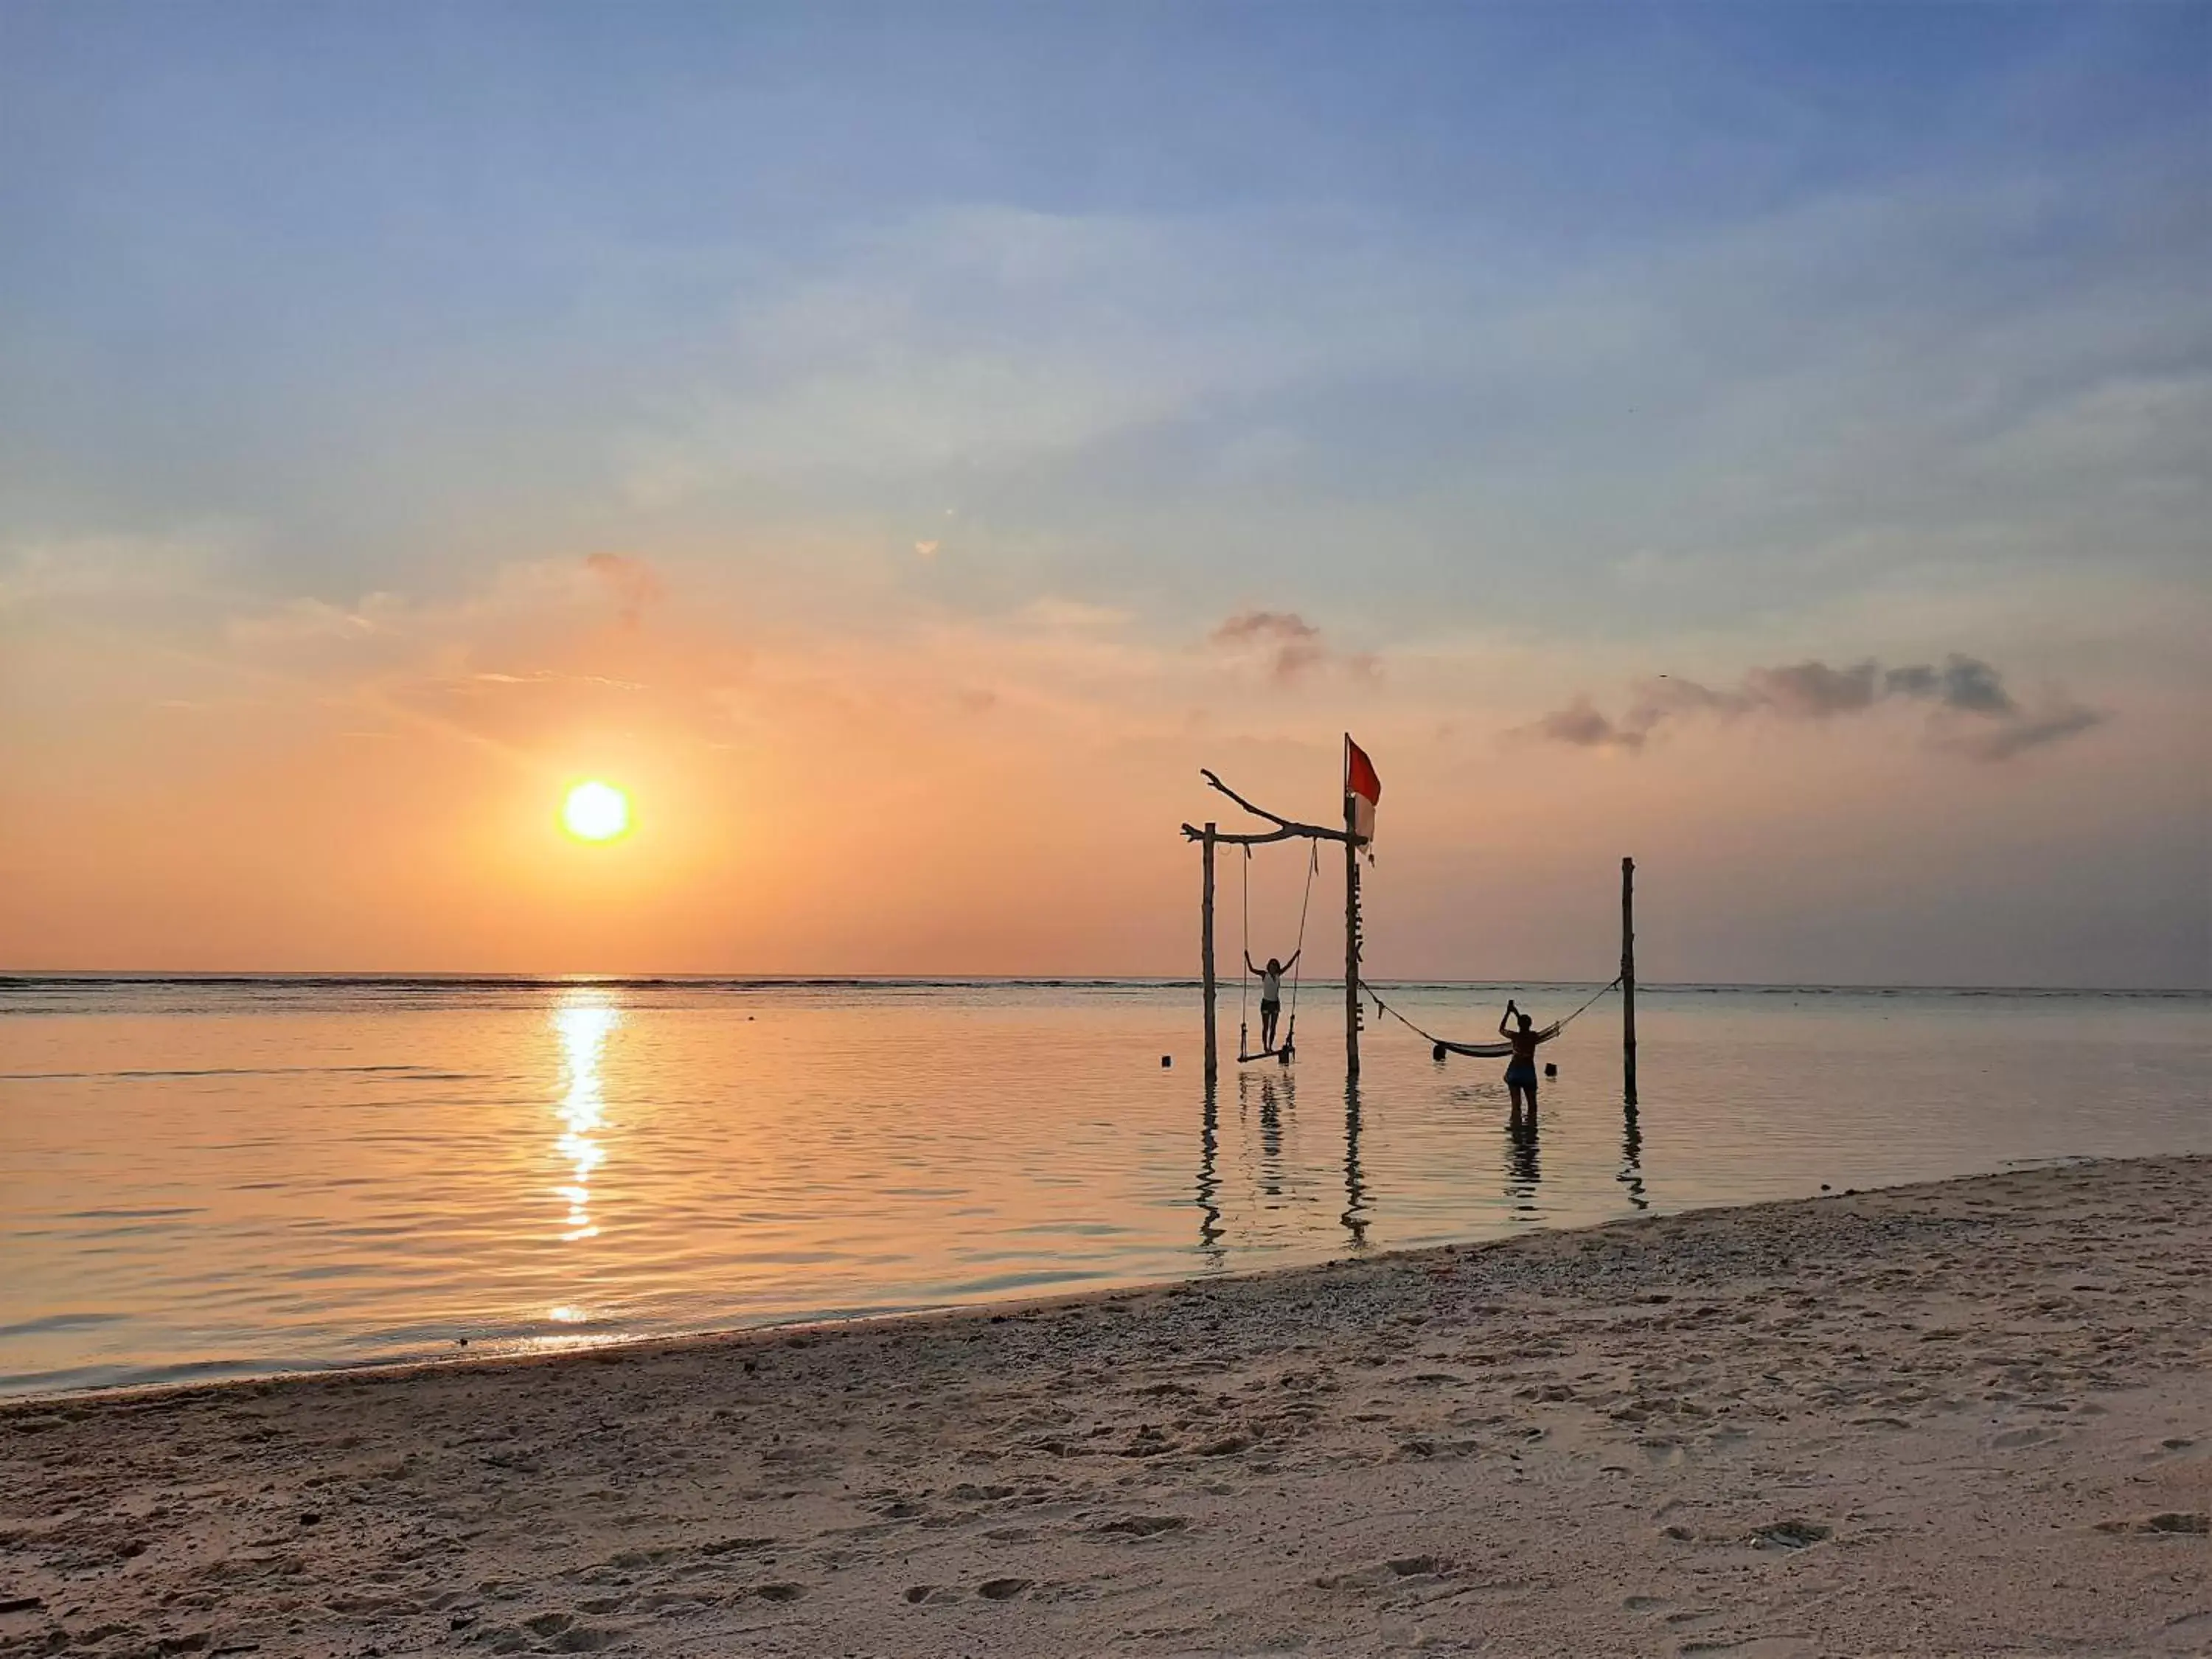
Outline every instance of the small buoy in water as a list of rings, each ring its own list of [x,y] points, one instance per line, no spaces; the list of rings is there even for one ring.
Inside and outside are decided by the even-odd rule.
[[[1162,1054],[1160,1063],[1164,1068],[1172,1066],[1172,1054]]]
[[[1546,1063],[1544,1069],[1545,1077],[1555,1079],[1558,1075],[1558,1067],[1556,1063]]]
[[[1449,1052],[1444,1044],[1438,1042],[1434,1047],[1432,1053],[1432,1058],[1437,1061],[1443,1061],[1446,1060]]]
[[[458,1340],[457,1346],[465,1347],[469,1346],[469,1339],[465,1336]]]
[[[1828,1192],[1832,1190],[1829,1183],[1820,1183],[1820,1189],[1823,1192]]]

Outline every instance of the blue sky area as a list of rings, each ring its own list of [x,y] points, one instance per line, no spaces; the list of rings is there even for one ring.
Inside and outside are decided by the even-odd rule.
[[[606,548],[740,586],[752,617],[1006,617],[1042,602],[1109,608],[1164,649],[1253,609],[1294,616],[1400,685],[1493,629],[1551,655],[1502,726],[1590,694],[1611,720],[1632,680],[1671,669],[1717,684],[1780,663],[1978,659],[2065,708],[2142,708],[2136,764],[2154,772],[2205,690],[2190,641],[2205,615],[2205,447],[2212,421],[2212,6],[2142,5],[79,5],[0,3],[0,605],[123,606],[146,586],[111,566],[181,561],[208,606],[466,595],[511,563]],[[2160,790],[2105,852],[2203,893],[2202,799]],[[2201,975],[2203,929],[2159,922],[2124,977]],[[2123,718],[2010,750],[2114,743]]]

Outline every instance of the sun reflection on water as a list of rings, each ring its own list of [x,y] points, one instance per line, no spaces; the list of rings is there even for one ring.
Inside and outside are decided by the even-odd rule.
[[[565,1243],[596,1237],[599,1230],[591,1213],[590,1177],[606,1155],[594,1135],[605,1121],[600,1060],[605,1040],[620,1021],[620,1012],[603,994],[581,994],[554,1012],[553,1022],[562,1047],[566,1090],[556,1112],[565,1128],[555,1145],[560,1155],[571,1167],[571,1180],[555,1189],[568,1204],[562,1237]]]

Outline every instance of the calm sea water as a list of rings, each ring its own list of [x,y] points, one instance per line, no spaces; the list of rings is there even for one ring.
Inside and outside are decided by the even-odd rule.
[[[703,1328],[874,1313],[1227,1271],[1628,1215],[1939,1176],[2076,1156],[2212,1150],[2212,1001],[2201,994],[1677,989],[1640,995],[1641,1109],[1622,1109],[1618,1000],[1604,999],[1554,1046],[1536,1133],[1510,1127],[1498,1060],[1434,1061],[1425,1043],[1371,1015],[1358,1090],[1343,1081],[1340,988],[1305,1000],[1297,1066],[1230,1066],[1211,1093],[1200,1079],[1196,992],[1158,984],[811,984],[0,980],[0,1392],[18,1393],[447,1355]],[[1504,989],[1421,986],[1393,996],[1422,1024],[1462,1036],[1490,1034]],[[1588,987],[1518,990],[1545,1019],[1581,1003]]]

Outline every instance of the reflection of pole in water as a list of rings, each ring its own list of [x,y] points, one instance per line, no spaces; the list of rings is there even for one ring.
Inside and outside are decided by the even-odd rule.
[[[1283,1133],[1282,1107],[1294,1104],[1294,1085],[1287,1074],[1279,1082],[1273,1076],[1263,1075],[1259,1081],[1262,1192],[1268,1197],[1279,1198],[1284,1191],[1282,1161]]]
[[[1532,1109],[1525,1115],[1516,1111],[1510,1115],[1507,1128],[1508,1139],[1506,1195],[1515,1200],[1516,1211],[1534,1214],[1540,1209],[1534,1200],[1540,1181],[1538,1116]]]
[[[1625,1187],[1629,1203],[1636,1209],[1645,1210],[1649,1207],[1640,1163],[1642,1140],[1638,1108],[1632,1103],[1624,1105],[1623,1167],[1616,1179]]]
[[[1359,1088],[1356,1079],[1346,1079],[1346,1097],[1345,1175],[1346,1206],[1340,1219],[1350,1235],[1354,1249],[1364,1248],[1368,1207],[1359,1155],[1359,1139],[1362,1127]]]
[[[1217,1085],[1209,1078],[1204,1087],[1201,1134],[1201,1156],[1195,1190],[1195,1200],[1200,1210],[1200,1246],[1202,1251],[1217,1258],[1221,1255],[1218,1242],[1222,1235],[1221,1212],[1218,1202],[1219,1181],[1217,1172],[1218,1135]]]

